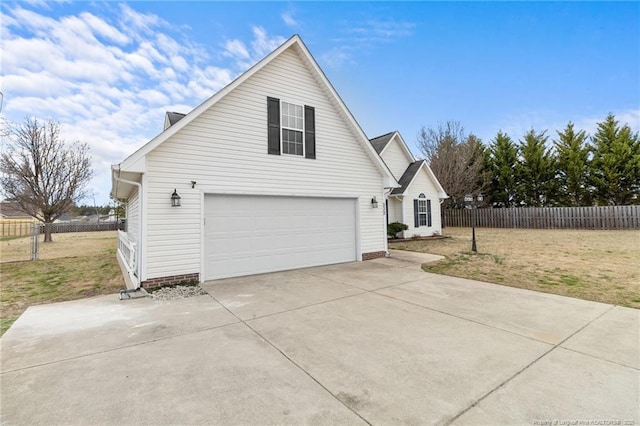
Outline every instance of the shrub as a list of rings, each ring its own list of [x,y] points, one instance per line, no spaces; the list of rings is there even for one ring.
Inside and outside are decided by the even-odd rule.
[[[397,238],[397,234],[400,232],[408,229],[408,227],[406,224],[398,222],[394,222],[387,225],[387,233],[390,238]]]

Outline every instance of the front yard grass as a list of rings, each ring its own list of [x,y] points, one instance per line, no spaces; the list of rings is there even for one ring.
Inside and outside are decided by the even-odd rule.
[[[476,228],[478,254],[471,254],[471,228],[445,228],[443,234],[451,238],[436,240],[420,240],[390,243],[389,248],[444,255],[445,259],[439,262],[422,265],[425,271],[477,280],[635,308],[640,308],[640,231],[535,230]]]
[[[117,240],[116,232],[107,231],[103,232],[61,234],[53,234],[54,243],[41,244],[41,260],[33,261],[7,262],[5,258],[5,252],[10,260],[15,253],[12,248],[19,247],[18,252],[22,252],[22,244],[29,244],[28,237],[26,242],[15,239],[0,242],[2,261],[0,265],[0,335],[2,335],[29,306],[45,303],[73,300],[98,295],[116,293],[125,286],[115,255]],[[13,242],[12,246],[7,246],[6,242]]]

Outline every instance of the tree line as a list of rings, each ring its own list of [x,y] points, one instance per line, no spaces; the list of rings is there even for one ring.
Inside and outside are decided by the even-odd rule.
[[[621,126],[613,114],[609,114],[604,121],[597,123],[597,131],[589,136],[584,130],[576,129],[572,121],[552,136],[546,130],[538,131],[532,128],[520,140],[515,141],[505,132],[501,131],[486,145],[474,134],[466,135],[460,122],[450,121],[433,128],[422,128],[418,134],[418,144],[428,163],[450,198],[445,201],[445,207],[456,208],[464,206],[464,196],[468,193],[485,195],[482,205],[496,207],[527,207],[617,205],[640,204],[640,137],[626,124]]]

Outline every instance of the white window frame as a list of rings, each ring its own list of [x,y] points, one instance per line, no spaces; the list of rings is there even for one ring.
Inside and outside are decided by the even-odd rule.
[[[424,226],[426,227],[433,226],[429,224],[429,217],[432,215],[428,208],[428,201],[424,193],[420,193],[417,200],[418,201],[417,205],[418,209],[418,226],[420,227]],[[422,219],[424,216],[424,224]]]
[[[305,129],[306,125],[305,120],[305,110],[303,105],[297,103],[280,100],[280,133],[281,153],[285,155],[290,155],[298,157],[305,157]],[[300,107],[302,111],[302,129],[297,128],[289,126],[285,126],[283,120],[283,116],[284,104],[291,105],[295,107]],[[302,137],[302,150],[301,154],[291,153],[285,152],[284,147],[284,130],[300,132]],[[288,113],[287,114],[288,117],[292,117]]]
[[[426,199],[418,199],[418,222],[419,226],[428,226],[427,209],[427,204]]]

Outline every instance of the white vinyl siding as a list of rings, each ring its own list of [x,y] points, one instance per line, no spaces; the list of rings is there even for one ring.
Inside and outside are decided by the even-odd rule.
[[[389,223],[398,222],[404,223],[402,216],[402,202],[396,198],[388,198],[389,219]]]
[[[137,242],[139,241],[139,236],[140,210],[139,196],[137,186],[132,192],[127,202],[126,209],[126,218],[127,234],[131,237]]]
[[[398,140],[395,135],[382,152],[382,158],[387,165],[394,176],[398,180],[401,178],[404,172],[411,163],[412,160],[401,146],[402,142]]]
[[[405,194],[402,205],[404,222],[410,229],[404,231],[403,235],[409,238],[415,235],[425,236],[429,236],[435,233],[442,233],[440,202],[437,189],[423,167],[417,174]],[[419,198],[420,193],[425,193],[425,200],[431,200],[431,226],[419,226],[417,229],[414,225],[414,200]]]
[[[370,158],[355,133],[338,113],[333,104],[292,48],[284,52],[198,117],[147,155],[147,204],[146,279],[165,276],[200,272],[202,219],[202,194],[242,194],[357,198],[359,203],[359,248],[362,253],[385,250],[384,217],[382,208],[372,209],[370,201],[373,196],[383,200],[382,185],[383,177]],[[316,160],[290,155],[267,155],[267,96],[291,100],[297,104],[315,106],[316,142]],[[170,197],[175,187],[181,198],[181,207],[170,207]],[[195,189],[191,187],[191,181],[196,181]]]

